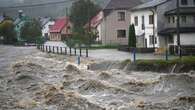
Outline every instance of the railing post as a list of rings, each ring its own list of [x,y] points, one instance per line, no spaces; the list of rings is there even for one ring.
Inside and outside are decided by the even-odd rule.
[[[40,49],[42,52],[41,46],[43,45],[40,45]]]
[[[65,55],[67,55],[67,48],[65,46]]]
[[[59,47],[57,45],[57,54],[59,54]]]
[[[79,51],[80,49],[80,56],[82,56],[82,49],[80,47]]]
[[[167,48],[165,53],[166,57],[166,61],[168,61],[168,52]]]
[[[48,46],[46,44],[46,52],[48,52],[48,47],[47,49]]]
[[[61,55],[63,52],[62,51],[62,47],[60,47]]]
[[[133,62],[136,63],[136,48],[133,48]]]
[[[75,57],[76,55],[76,48],[74,48],[75,50]]]
[[[88,48],[86,48],[86,57],[88,57]]]
[[[72,53],[71,46],[70,48],[69,46],[70,55],[71,57]]]
[[[49,46],[49,53],[51,53],[51,46]]]
[[[55,47],[53,45],[53,53],[55,53]]]
[[[80,56],[77,56],[77,64],[80,65]]]
[[[45,51],[44,44],[43,46],[43,53]]]

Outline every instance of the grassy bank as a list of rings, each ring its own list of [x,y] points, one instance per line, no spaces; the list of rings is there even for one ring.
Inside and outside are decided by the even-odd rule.
[[[178,73],[189,72],[193,70],[194,72],[195,68],[195,56],[186,56],[188,57],[183,57],[180,59],[175,59],[166,61],[164,60],[137,60],[136,63],[132,64],[131,65],[130,69],[138,71],[146,71],[159,72],[163,72],[167,73],[174,72]]]
[[[182,57],[180,60],[179,58],[171,60],[165,61],[167,60],[138,60],[137,59],[136,64],[140,65],[139,64],[149,65],[152,64],[162,65],[166,65],[181,64],[195,64],[195,56],[184,56],[186,57]]]
[[[118,49],[119,45],[93,45],[88,49]]]

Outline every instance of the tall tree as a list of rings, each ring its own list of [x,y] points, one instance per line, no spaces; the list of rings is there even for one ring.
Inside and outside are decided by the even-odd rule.
[[[129,35],[128,42],[128,46],[131,47],[135,48],[136,46],[136,39],[135,28],[134,24],[133,24],[129,26]]]
[[[76,2],[75,2],[71,8],[71,12],[70,17],[71,20],[74,25],[74,31],[77,31],[81,29],[79,28],[83,28],[86,23],[94,16],[95,16],[100,9],[100,7],[92,2],[91,0],[80,0]]]
[[[22,28],[21,29],[21,35],[22,39],[23,39],[27,42],[31,43],[35,43],[39,38],[40,40],[40,38],[42,34],[40,33],[42,33],[41,30],[41,26],[39,22],[37,20],[33,19],[32,21],[26,22]]]
[[[14,25],[13,21],[9,20],[7,20],[3,21],[0,25],[0,36],[3,36],[3,43],[8,44],[12,44],[16,42],[17,41],[16,38],[16,33],[14,29]]]

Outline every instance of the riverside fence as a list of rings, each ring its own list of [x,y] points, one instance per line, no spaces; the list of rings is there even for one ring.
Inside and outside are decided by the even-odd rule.
[[[64,55],[77,56],[83,56],[88,57],[89,55],[88,48],[77,48],[67,47],[53,46],[41,45],[37,45],[37,49],[42,50],[40,51],[49,53],[58,54]]]

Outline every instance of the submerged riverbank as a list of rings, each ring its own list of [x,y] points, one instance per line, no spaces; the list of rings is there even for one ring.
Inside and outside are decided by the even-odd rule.
[[[136,71],[145,72],[150,71],[150,72],[167,73],[187,73],[195,71],[195,57],[191,56],[189,57],[184,57],[180,59],[174,59],[166,61],[164,60],[137,60],[136,62],[132,62],[129,60],[127,60],[119,62],[115,61],[116,62],[111,61],[107,61],[103,62],[95,63],[91,65],[90,64],[90,68],[94,70],[99,69],[104,69],[102,70],[111,69],[115,69],[113,68],[121,69],[129,71]]]

